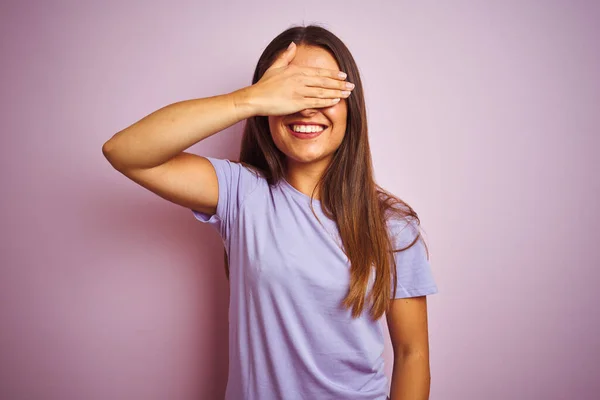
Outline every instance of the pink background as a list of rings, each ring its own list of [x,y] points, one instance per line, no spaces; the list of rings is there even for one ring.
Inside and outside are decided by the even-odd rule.
[[[175,101],[226,93],[249,84],[257,58],[271,39],[292,24],[319,22],[345,40],[358,62],[365,85],[374,162],[378,181],[412,205],[421,216],[440,293],[429,298],[432,381],[431,400],[598,399],[600,395],[599,235],[600,65],[600,6],[591,1],[401,2],[330,1],[178,2],[168,1],[124,2],[4,1],[0,8],[2,86],[0,168],[2,187],[0,261],[0,399],[114,400],[222,399],[227,369],[227,286],[222,266],[222,246],[216,232],[194,220],[190,211],[169,203],[121,176],[102,156],[101,146],[111,135],[154,110]],[[240,123],[192,148],[199,154],[228,158],[238,156]],[[386,358],[393,357],[388,342]]]

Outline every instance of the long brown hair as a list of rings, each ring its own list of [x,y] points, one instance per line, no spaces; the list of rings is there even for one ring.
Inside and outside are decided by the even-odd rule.
[[[346,307],[352,307],[352,316],[356,318],[362,313],[365,306],[365,296],[373,266],[375,270],[375,278],[369,297],[371,305],[370,313],[373,319],[379,319],[388,308],[397,286],[396,263],[392,253],[410,248],[421,236],[418,230],[415,239],[404,249],[393,249],[393,242],[386,224],[387,218],[406,218],[418,227],[420,222],[417,214],[409,205],[377,185],[374,181],[363,90],[358,68],[349,50],[339,38],[325,28],[315,25],[290,27],[271,41],[260,57],[253,76],[252,84],[257,83],[276,58],[293,41],[298,45],[316,46],[327,50],[336,60],[341,70],[347,73],[347,80],[355,84],[352,94],[347,100],[347,127],[343,141],[336,151],[332,161],[319,181],[321,207],[326,216],[337,223],[344,251],[350,262],[350,283],[348,293],[342,304]],[[247,119],[243,134],[239,161],[259,171],[271,185],[277,184],[285,175],[285,155],[276,146],[272,138],[267,116],[255,116]],[[227,256],[225,269],[228,275]]]

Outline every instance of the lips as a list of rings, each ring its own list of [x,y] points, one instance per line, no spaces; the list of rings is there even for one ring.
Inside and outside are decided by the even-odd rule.
[[[319,132],[298,132],[294,131],[291,127],[291,125],[286,125],[286,128],[290,134],[297,138],[302,139],[310,139],[318,137],[320,135],[328,129],[328,127],[320,124],[309,124],[311,125],[319,125],[323,126],[323,130]],[[300,124],[301,125],[309,125],[307,124]],[[299,125],[299,124],[295,124],[295,125]]]
[[[315,122],[299,121],[292,121],[287,124],[288,125],[290,126],[295,125],[316,125],[324,127],[322,128],[327,128],[327,125],[322,123]]]

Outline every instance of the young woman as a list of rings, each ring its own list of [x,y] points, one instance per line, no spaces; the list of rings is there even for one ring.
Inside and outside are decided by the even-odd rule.
[[[229,375],[225,399],[232,400],[309,399],[386,400],[389,388],[383,365],[384,338],[379,319],[385,314],[395,354],[390,396],[392,400],[428,399],[430,380],[426,296],[437,292],[419,226],[419,218],[412,208],[377,185],[373,177],[364,99],[358,68],[350,52],[340,39],[321,26],[292,27],[275,38],[260,56],[251,85],[225,95],[179,102],[160,109],[116,134],[102,146],[104,155],[119,172],[162,197],[192,210],[197,219],[216,228],[224,242],[230,285]],[[190,146],[242,120],[246,120],[239,162],[200,156],[184,152]]]

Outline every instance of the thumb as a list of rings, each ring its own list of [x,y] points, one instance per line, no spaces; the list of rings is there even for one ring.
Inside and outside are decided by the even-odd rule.
[[[295,43],[292,41],[288,47],[275,61],[272,65],[273,68],[278,68],[287,66],[293,59],[295,56],[297,47]]]

